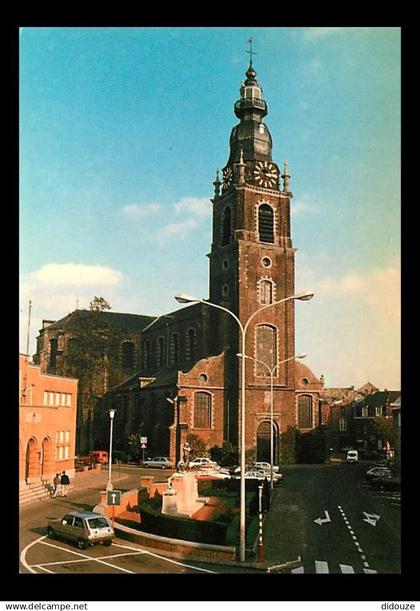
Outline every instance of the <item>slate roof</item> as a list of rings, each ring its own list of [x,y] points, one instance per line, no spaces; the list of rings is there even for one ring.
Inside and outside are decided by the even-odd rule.
[[[46,328],[49,330],[64,330],[71,324],[91,318],[99,317],[100,320],[111,329],[132,331],[139,332],[157,317],[151,316],[104,311],[99,312],[88,310],[75,310],[63,318],[54,322]]]

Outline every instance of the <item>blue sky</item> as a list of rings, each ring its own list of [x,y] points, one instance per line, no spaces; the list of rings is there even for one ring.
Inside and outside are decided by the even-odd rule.
[[[296,349],[308,353],[307,363],[317,375],[324,374],[327,386],[361,386],[367,379],[383,389],[400,387],[400,28],[22,28],[20,35],[20,214],[21,350],[25,351],[28,301],[32,300],[30,353],[36,349],[34,340],[43,318],[58,319],[78,307],[87,307],[94,294],[106,297],[116,311],[158,315],[178,307],[172,296],[180,290],[208,298],[208,260],[211,238],[211,203],[215,171],[227,163],[230,129],[238,122],[232,110],[248,65],[247,38],[254,37],[254,65],[268,105],[266,121],[273,138],[273,159],[280,165],[288,159],[292,192],[292,238],[296,249],[296,287],[317,293],[311,302],[296,305]]]

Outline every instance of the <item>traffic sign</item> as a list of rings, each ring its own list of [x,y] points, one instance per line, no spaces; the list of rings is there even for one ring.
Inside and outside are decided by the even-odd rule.
[[[117,490],[112,490],[114,491],[108,491],[107,494],[107,505],[120,505],[121,501],[121,491]]]
[[[147,436],[144,436],[140,437],[140,440],[141,444],[147,444]]]
[[[141,449],[145,449],[146,448],[146,444],[144,443],[141,444]]]

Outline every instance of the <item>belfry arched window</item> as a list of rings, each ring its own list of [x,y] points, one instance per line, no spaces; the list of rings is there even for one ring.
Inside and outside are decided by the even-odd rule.
[[[309,429],[313,427],[313,416],[312,397],[309,395],[298,395],[298,428],[303,429]]]
[[[277,331],[276,327],[269,325],[258,325],[256,328],[256,359],[267,365],[270,369],[274,368],[277,362]],[[260,363],[256,363],[256,375],[269,375],[267,367],[265,367]]]
[[[274,243],[274,213],[273,209],[270,205],[266,204],[259,205],[258,214],[258,221],[259,241],[269,243]]]
[[[222,245],[225,245],[229,243],[231,239],[232,228],[231,209],[230,207],[226,207],[223,212],[222,225]]]
[[[204,392],[196,392],[194,396],[194,428],[207,429],[211,428],[211,423],[212,415],[211,411],[212,407],[211,394]]]
[[[273,296],[274,288],[272,280],[261,280],[260,285],[260,290],[259,295],[261,304],[266,305],[273,303]]]

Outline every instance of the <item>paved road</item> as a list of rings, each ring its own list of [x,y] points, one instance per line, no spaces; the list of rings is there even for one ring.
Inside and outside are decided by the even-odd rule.
[[[191,573],[200,574],[253,572],[248,569],[240,569],[233,567],[224,567],[187,560],[183,561],[170,558],[119,538],[115,538],[111,548],[99,545],[80,552],[73,544],[58,540],[52,540],[46,537],[46,526],[49,519],[61,517],[68,511],[91,510],[93,506],[99,502],[99,491],[104,489],[108,474],[104,471],[100,474],[90,474],[76,478],[74,482],[74,488],[67,498],[48,499],[23,507],[20,513],[20,573],[115,573],[120,574],[143,573]],[[172,471],[163,471],[122,467],[120,473],[116,470],[113,477],[114,488],[129,489],[139,486],[139,476],[144,475],[154,475],[157,481],[167,479]]]
[[[302,567],[294,572],[317,573],[362,573],[400,573],[400,509],[387,495],[384,499],[364,486],[364,473],[367,465],[344,464],[296,466],[285,469],[285,484],[289,495],[294,493],[300,509]]]

